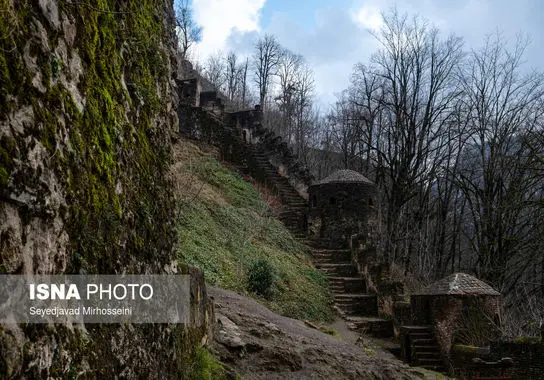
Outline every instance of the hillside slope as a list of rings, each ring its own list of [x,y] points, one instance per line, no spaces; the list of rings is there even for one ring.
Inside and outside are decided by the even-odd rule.
[[[174,158],[173,175],[180,204],[178,227],[179,232],[178,259],[183,263],[202,268],[208,283],[238,292],[250,294],[280,314],[296,318],[326,321],[332,318],[330,294],[325,276],[312,266],[307,251],[273,215],[273,211],[256,188],[231,169],[220,164],[213,149],[203,145],[201,149],[190,141],[182,140],[174,146]],[[252,292],[248,278],[252,275],[254,263],[263,260],[270,264],[274,282],[269,292],[264,295]]]

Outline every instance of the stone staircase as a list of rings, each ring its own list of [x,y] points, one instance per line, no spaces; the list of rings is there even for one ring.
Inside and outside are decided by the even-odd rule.
[[[341,315],[346,321],[349,328],[355,331],[364,332],[375,337],[387,338],[393,336],[393,326],[392,321],[384,319],[378,317],[378,313],[377,298],[376,294],[367,293],[364,278],[358,275],[356,266],[351,262],[351,253],[349,249],[326,249],[314,246],[312,253],[314,265],[326,274],[329,280],[330,288],[334,298],[335,305]]]
[[[314,249],[312,253],[314,265],[326,274],[329,280],[330,288],[333,295],[336,308],[352,330],[366,333],[376,337],[387,338],[393,336],[393,325],[391,320],[379,318],[376,294],[367,293],[365,281],[357,272],[357,267],[351,262],[351,253],[349,249],[329,249],[338,245],[326,240],[318,241],[306,240],[308,204],[306,200],[296,191],[287,178],[279,174],[277,169],[270,161],[266,153],[251,145],[247,145],[253,164],[254,175],[264,180],[281,198],[283,208],[278,217],[288,229],[299,239]]]
[[[258,168],[265,177],[268,183],[277,193],[281,199],[283,207],[280,213],[279,218],[283,223],[297,238],[302,239],[306,238],[308,205],[306,200],[294,189],[287,178],[280,175],[275,167],[271,163],[267,155],[263,152],[258,150],[251,146],[249,149],[253,159]]]
[[[444,372],[445,370],[443,361],[441,357],[439,347],[434,332],[431,327],[425,326],[412,326],[408,336],[408,345],[409,349],[408,358],[410,365],[417,366],[432,370],[438,372]]]

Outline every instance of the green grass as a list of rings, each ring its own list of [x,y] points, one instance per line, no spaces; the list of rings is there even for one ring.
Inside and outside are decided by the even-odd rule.
[[[182,380],[219,380],[228,379],[223,365],[204,347],[199,347],[196,351],[195,358],[188,370],[183,375]]]
[[[281,223],[271,215],[270,207],[261,199],[259,192],[255,188],[230,169],[223,167],[212,157],[202,154],[190,156],[190,168],[185,167],[185,174],[188,173],[196,192],[185,196],[181,195],[181,207],[178,227],[180,236],[178,257],[181,262],[202,268],[208,283],[242,293],[247,293],[248,270],[256,260],[266,259],[274,269],[275,279],[272,289],[266,298],[253,294],[251,295],[280,314],[295,318],[319,321],[327,321],[331,319],[330,297],[325,276],[311,265],[306,247],[299,243]],[[194,186],[195,180],[200,183]]]

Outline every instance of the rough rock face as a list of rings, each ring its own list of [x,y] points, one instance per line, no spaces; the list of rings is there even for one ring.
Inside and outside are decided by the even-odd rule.
[[[213,349],[233,374],[238,373],[244,379],[339,379],[401,379],[405,380],[426,378],[431,379],[435,376],[425,377],[425,374],[397,360],[383,356],[348,343],[314,329],[307,328],[303,322],[277,315],[250,299],[226,290],[212,288],[208,290],[214,300],[217,319]]]
[[[0,0],[0,273],[50,274],[71,273],[171,273],[177,270],[173,262],[175,204],[168,178],[171,132],[177,130],[176,95],[173,71],[175,66],[172,0],[128,1],[98,0],[91,3],[59,0]],[[201,340],[202,328],[183,332],[179,327],[150,325],[88,325],[84,327],[28,325],[0,327],[0,378],[71,378],[80,375],[93,378],[133,377],[170,377],[181,371],[192,342]]]

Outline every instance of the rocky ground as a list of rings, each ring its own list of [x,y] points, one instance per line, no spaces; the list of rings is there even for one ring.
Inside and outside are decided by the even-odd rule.
[[[350,343],[340,337],[335,337],[307,326],[301,321],[277,315],[262,305],[248,298],[226,290],[209,287],[208,293],[214,299],[217,323],[215,336],[211,346],[212,350],[232,373],[237,373],[245,379],[313,379],[446,379],[422,370],[412,368],[375,347],[371,349]]]

